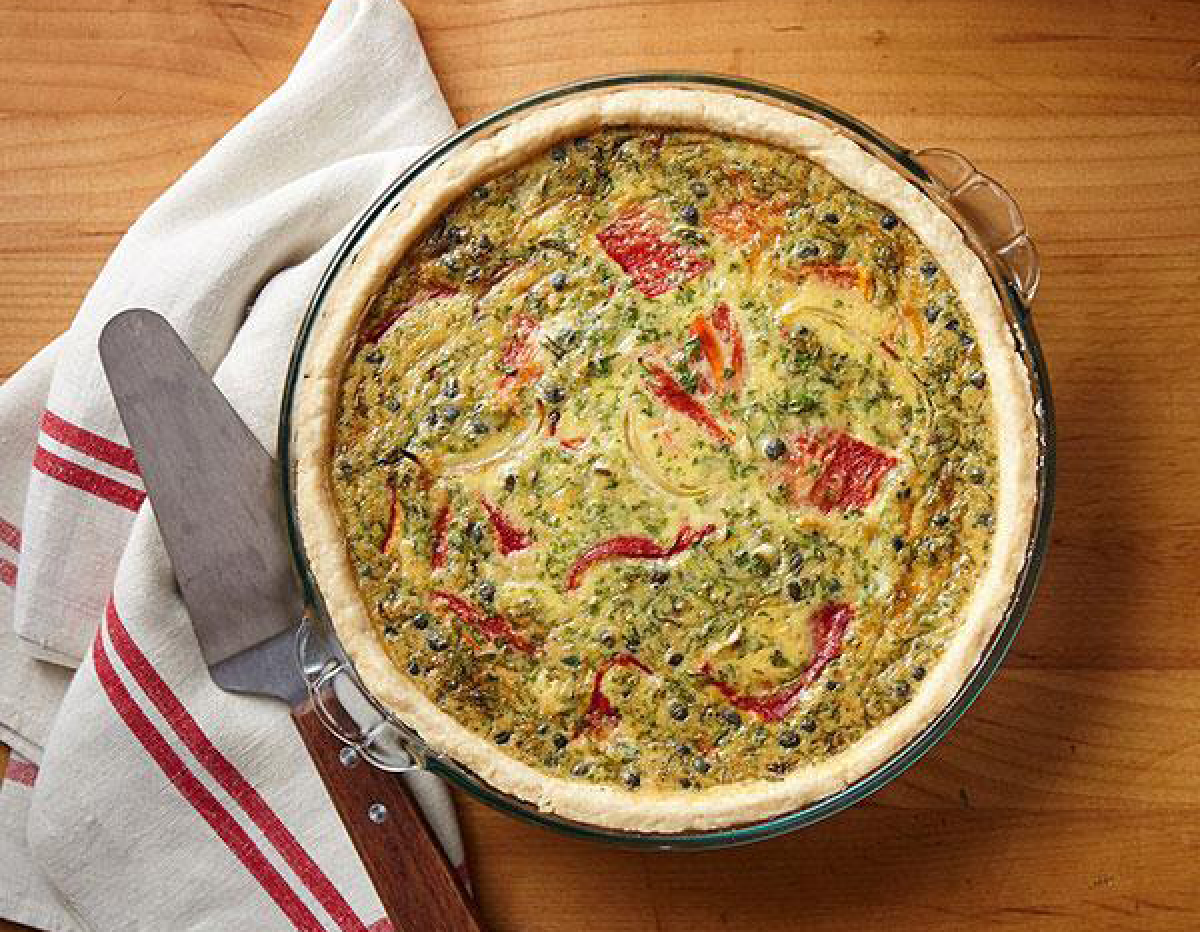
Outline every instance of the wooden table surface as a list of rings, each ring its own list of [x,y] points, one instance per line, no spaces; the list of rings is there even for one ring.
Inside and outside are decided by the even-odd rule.
[[[466,121],[535,89],[590,74],[650,68],[687,68],[739,73],[802,90],[857,114],[894,138],[914,146],[947,145],[968,154],[1017,196],[1041,251],[1045,272],[1035,314],[1048,358],[1060,421],[1057,519],[1039,596],[1005,668],[947,740],[900,780],[854,810],[787,838],[724,853],[672,854],[612,850],[533,829],[464,799],[462,813],[483,913],[495,930],[943,930],[989,925],[1049,929],[1197,929],[1200,922],[1200,379],[1200,7],[1193,3],[881,2],[640,2],[613,0],[445,3],[409,3],[455,116]],[[0,374],[6,376],[66,326],[110,249],[140,211],[282,79],[322,12],[318,1],[186,2],[182,0],[0,0]]]

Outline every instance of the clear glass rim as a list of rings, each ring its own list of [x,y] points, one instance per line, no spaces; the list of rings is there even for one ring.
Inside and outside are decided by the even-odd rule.
[[[1021,572],[1004,615],[973,668],[950,703],[891,758],[837,792],[792,811],[757,822],[715,830],[677,833],[646,833],[621,830],[563,819],[496,789],[454,761],[430,751],[425,766],[483,802],[516,817],[574,836],[641,848],[673,849],[723,847],[763,840],[813,824],[863,800],[902,774],[948,733],[1000,667],[1032,602],[1048,542],[1053,508],[1055,468],[1055,422],[1047,368],[1027,304],[967,221],[957,212],[910,152],[855,118],[812,97],[783,88],[728,75],[667,70],[595,77],[541,91],[482,117],[438,143],[397,177],[356,220],[318,283],[296,336],[283,392],[278,441],[279,460],[289,542],[305,593],[330,637],[337,640],[310,568],[296,518],[291,413],[307,343],[333,281],[356,253],[364,238],[410,184],[453,150],[521,114],[568,97],[632,86],[696,87],[733,92],[774,103],[825,122],[904,175],[958,224],[994,281],[1020,353],[1027,364],[1038,432],[1037,492],[1033,524]],[[421,748],[422,740],[376,701],[380,710]]]

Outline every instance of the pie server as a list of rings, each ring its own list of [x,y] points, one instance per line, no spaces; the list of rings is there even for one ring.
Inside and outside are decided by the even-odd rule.
[[[277,698],[290,705],[293,720],[396,931],[480,932],[473,908],[405,786],[396,775],[360,763],[360,757],[331,734],[321,720],[297,658],[297,630],[306,610],[282,527],[277,467],[164,318],[154,312],[138,309],[121,312],[106,325],[99,339],[100,355],[209,671],[215,684],[228,692]]]

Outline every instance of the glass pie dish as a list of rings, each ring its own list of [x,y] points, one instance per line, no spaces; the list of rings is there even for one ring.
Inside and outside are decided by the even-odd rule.
[[[1054,474],[1053,417],[1045,366],[1028,311],[1038,284],[1039,262],[1017,206],[1002,188],[955,152],[942,149],[906,150],[857,120],[820,102],[786,90],[731,77],[683,73],[631,75],[591,79],[536,94],[469,125],[429,151],[390,185],[359,219],[342,244],[319,283],[298,335],[283,396],[279,448],[289,532],[298,571],[306,588],[310,609],[299,643],[299,660],[321,717],[337,737],[379,768],[398,772],[420,767],[439,775],[491,805],[522,819],[578,836],[642,847],[679,848],[727,846],[771,837],[815,822],[858,802],[896,777],[943,737],[974,700],[1001,663],[1032,598],[1048,537]],[[295,419],[296,392],[315,322],[320,319],[332,288],[385,216],[400,205],[407,190],[454,151],[487,139],[519,119],[565,101],[631,87],[701,89],[751,99],[815,120],[870,153],[920,190],[957,225],[991,277],[1018,352],[1026,364],[1037,432],[1036,499],[1022,567],[1003,615],[977,661],[950,702],[894,755],[840,790],[787,813],[730,828],[668,834],[613,829],[563,818],[502,792],[453,759],[432,748],[369,693],[339,644],[309,562],[297,514]]]

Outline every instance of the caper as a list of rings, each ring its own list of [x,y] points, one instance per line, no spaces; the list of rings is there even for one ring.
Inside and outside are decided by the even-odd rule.
[[[787,447],[783,440],[777,437],[772,437],[764,445],[764,453],[769,459],[774,460],[781,458],[787,451]]]
[[[449,649],[449,642],[440,634],[434,633],[427,639],[427,643],[430,649],[435,652],[440,652]]]

